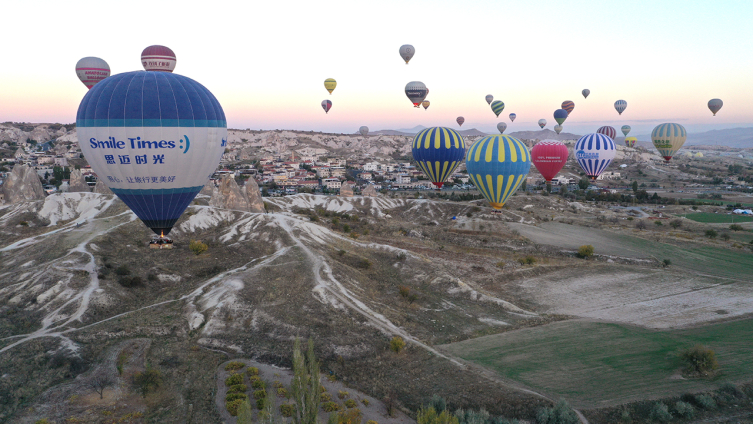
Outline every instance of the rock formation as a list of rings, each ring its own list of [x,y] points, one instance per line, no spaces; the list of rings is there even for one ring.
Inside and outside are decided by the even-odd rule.
[[[6,203],[15,203],[20,202],[41,200],[45,198],[45,193],[38,175],[36,171],[32,168],[22,164],[16,164],[5,180],[1,188],[4,194]]]
[[[102,180],[98,180],[94,188],[93,192],[95,193],[109,195],[114,195],[114,193],[106,186]]]
[[[82,174],[80,169],[73,169],[70,174],[69,182],[68,192],[91,192],[90,188],[87,184]]]
[[[353,183],[349,181],[342,184],[341,186],[339,195],[342,197],[353,197],[354,193],[354,183]]]
[[[244,189],[244,194],[245,194],[249,204],[249,211],[257,213],[265,213],[265,208],[262,196],[258,185],[253,177],[250,177],[246,182]]]
[[[213,192],[209,205],[213,207],[245,211],[250,211],[248,199],[237,184],[233,176],[231,175],[223,175],[218,186]]]
[[[374,184],[370,184],[362,191],[362,195],[368,197],[376,197],[378,196],[378,192],[376,190]]]
[[[209,180],[199,193],[201,195],[212,196],[215,189],[214,181]]]

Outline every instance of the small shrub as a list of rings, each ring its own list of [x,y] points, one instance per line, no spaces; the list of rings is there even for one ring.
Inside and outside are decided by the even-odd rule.
[[[351,231],[351,229],[349,225],[345,224],[343,226],[343,231],[347,233]]]
[[[347,399],[344,403],[344,405],[348,408],[354,408],[358,405],[355,399]]]
[[[500,269],[504,269],[504,268],[506,264],[504,261],[501,261],[496,264],[496,266]]]
[[[364,398],[364,399],[361,400],[361,401],[365,406],[369,406],[370,403],[369,400]],[[368,424],[368,422],[366,423]]]
[[[665,267],[665,268],[671,265],[671,260],[669,259],[664,259],[662,262],[663,267]]]
[[[255,399],[261,399],[266,397],[267,395],[265,388],[260,390],[258,390],[254,391],[253,395]]]
[[[263,380],[259,379],[256,379],[252,381],[252,387],[255,389],[266,389],[266,384]]]
[[[241,374],[233,374],[225,379],[225,385],[229,387],[235,385],[242,384],[243,382],[243,375]]]
[[[657,221],[659,220],[655,221],[654,222],[656,226],[661,226],[663,225],[662,221]]]
[[[674,408],[677,415],[683,418],[692,418],[695,412],[693,406],[689,403],[681,401],[675,402]]]
[[[159,371],[148,367],[144,372],[138,372],[133,375],[133,383],[141,393],[145,398],[149,391],[154,390],[160,387],[162,383],[162,377]]]
[[[580,420],[566,401],[561,401],[553,408],[543,407],[537,412],[536,419],[537,423],[542,424],[579,424]]]
[[[359,234],[355,232],[351,232],[350,235],[351,238],[354,239],[358,239],[359,235]]]
[[[114,271],[116,275],[121,276],[125,276],[131,274],[131,272],[127,265],[120,265]]]
[[[283,398],[287,398],[288,396],[288,391],[284,387],[281,387],[277,388],[277,396]]]
[[[153,273],[149,273],[147,276],[147,280],[150,282],[157,282],[158,280],[158,279],[157,275]]]
[[[721,234],[720,238],[725,241],[729,241],[731,237],[730,236],[728,233],[722,233],[722,236]]]
[[[580,258],[584,258],[585,259],[590,257],[593,256],[594,252],[594,247],[591,245],[584,245],[580,247],[579,248],[576,256]]]
[[[682,225],[682,221],[679,219],[673,219],[675,220],[671,220],[669,224],[673,229],[677,229],[681,227]]]
[[[656,421],[664,423],[664,422],[668,422],[672,419],[672,415],[669,411],[668,406],[662,402],[656,402],[653,406],[650,413],[650,417],[652,421]]]
[[[710,239],[714,239],[717,237],[718,233],[714,230],[712,229],[710,229],[705,231],[705,236]]]
[[[266,397],[262,397],[257,399],[256,402],[257,409],[261,411],[265,408],[267,401]]]
[[[328,381],[333,382],[337,380],[337,377],[333,374],[328,376],[327,377]]]
[[[682,352],[680,356],[686,367],[686,372],[693,374],[705,376],[718,368],[718,362],[715,356],[715,352],[711,349],[701,345],[697,345]]]
[[[643,230],[647,228],[647,227],[646,223],[642,220],[640,220],[636,222],[635,227],[636,228],[640,230]]]
[[[243,384],[237,384],[229,387],[228,392],[234,392],[243,393],[247,391],[248,389],[247,385]]]
[[[327,402],[331,401],[332,398],[330,393],[322,392],[320,396],[320,402]]]
[[[248,399],[248,396],[244,393],[227,393],[226,396],[226,402],[230,402],[239,399],[244,399],[242,400]]]
[[[706,410],[716,410],[717,406],[716,402],[713,397],[707,394],[703,394],[695,396],[695,400],[698,405],[702,408]]]
[[[295,409],[294,405],[290,404],[281,404],[279,410],[280,408],[280,414],[284,417],[288,418],[292,416],[295,410]]]
[[[338,255],[340,256],[344,256],[346,253],[346,251],[344,250],[339,250]]]
[[[272,387],[277,389],[278,388],[284,387],[282,383],[278,380],[274,380],[272,384]]]
[[[522,265],[532,265],[536,263],[536,259],[533,255],[528,255],[526,256],[518,259],[518,262]]]
[[[629,221],[633,221],[635,219],[631,216],[630,216],[626,219]]]
[[[470,218],[471,217],[473,216],[472,212],[468,212],[467,211],[466,216]]]
[[[196,255],[198,255],[202,253],[207,250],[208,250],[208,246],[200,241],[192,240],[189,244],[189,249]]]
[[[399,293],[403,298],[407,298],[408,297],[410,293],[410,289],[408,287],[404,286],[400,286],[399,289]]]
[[[372,264],[371,263],[368,259],[362,259],[362,260],[358,262],[357,267],[363,269],[368,269],[370,268]]]
[[[361,424],[362,418],[362,412],[357,408],[351,408],[344,411],[338,412],[338,424]]]
[[[232,417],[233,416],[237,416],[239,407],[246,400],[242,399],[238,399],[228,402],[226,402],[226,408]]]
[[[49,424],[49,421],[45,418],[43,419],[42,419],[35,421],[35,424]]]
[[[731,224],[729,227],[730,230],[735,231],[743,231],[744,229],[741,225],[737,224]]]
[[[390,344],[390,349],[396,353],[400,353],[405,347],[406,343],[400,336],[395,336],[391,339]]]
[[[141,277],[137,276],[122,276],[118,279],[118,283],[122,286],[127,288],[138,287],[136,286],[141,286],[143,282],[142,281]]]
[[[225,369],[227,371],[236,371],[245,367],[245,364],[241,362],[237,361],[233,361],[226,364]]]
[[[340,405],[332,401],[330,401],[322,404],[322,408],[324,412],[332,412],[339,411],[340,409]]]
[[[411,305],[412,304],[417,300],[417,295],[415,294],[410,294],[407,298],[407,299]]]
[[[378,424],[378,422],[373,420],[368,420],[366,424]]]
[[[346,391],[338,391],[338,398],[340,399],[344,399],[349,398],[349,393]]]
[[[405,260],[407,256],[406,253],[401,251],[402,252],[398,252],[398,253],[396,256],[397,260],[402,261],[404,261]],[[366,234],[365,231],[364,234]]]
[[[340,221],[339,220],[337,217],[333,217],[335,218],[332,218],[331,222],[334,226],[335,225],[339,224]]]

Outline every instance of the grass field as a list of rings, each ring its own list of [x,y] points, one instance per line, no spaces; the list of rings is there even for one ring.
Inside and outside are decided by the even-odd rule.
[[[494,370],[504,376],[556,397],[562,397],[579,407],[600,407],[616,405],[633,400],[714,389],[724,382],[750,380],[753,375],[753,356],[750,351],[753,334],[753,319],[716,324],[694,329],[655,331],[614,324],[577,321],[562,322],[474,339],[441,346],[451,353]],[[678,370],[682,367],[677,353],[696,344],[703,344],[715,350],[720,364],[720,373],[712,380],[679,378]]]
[[[717,213],[697,212],[684,215],[686,218],[697,222],[706,223],[740,223],[753,221],[753,217],[749,216],[743,216],[723,213],[715,214]]]

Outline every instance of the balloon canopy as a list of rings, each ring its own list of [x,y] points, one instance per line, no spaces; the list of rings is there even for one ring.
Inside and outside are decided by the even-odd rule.
[[[574,110],[574,102],[569,100],[567,100],[562,103],[561,108],[567,111],[568,115]]]
[[[326,78],[324,82],[324,86],[327,91],[331,94],[334,90],[336,88],[337,84],[336,80],[332,78]]]
[[[612,138],[600,133],[592,133],[582,136],[576,143],[574,149],[575,153],[575,157],[581,167],[585,172],[587,176],[594,180],[605,170],[615,157],[616,151],[616,147]]]
[[[332,107],[332,102],[329,100],[323,100],[321,103],[321,105],[326,114]]]
[[[683,145],[687,138],[687,133],[685,129],[682,125],[674,123],[665,123],[659,125],[654,128],[651,135],[652,141],[661,156],[668,162]]]
[[[367,136],[369,132],[369,128],[366,126],[361,126],[359,129],[359,133],[363,136]]]
[[[583,89],[582,92],[583,97],[586,98],[590,95],[590,90],[588,89]]]
[[[498,117],[502,111],[503,111],[505,106],[504,102],[497,100],[496,100],[491,103],[491,108],[494,113]]]
[[[470,179],[494,209],[501,209],[510,196],[515,192],[525,179],[530,169],[531,161],[530,153],[525,145],[517,138],[507,135],[491,135],[483,138],[471,146],[466,157],[466,167]]]
[[[500,133],[503,134],[507,127],[507,124],[503,122],[499,122],[497,125],[497,128]]]
[[[568,150],[565,144],[560,141],[550,139],[546,139],[537,143],[531,150],[531,159],[534,165],[548,183],[550,182],[564,166],[568,158]]]
[[[405,90],[406,95],[416,108],[420,107],[421,104],[428,94],[429,90],[422,82],[418,81],[411,81],[406,85]]]
[[[414,55],[415,53],[415,49],[412,45],[406,44],[407,45],[402,45],[399,50],[400,56],[402,57],[406,64],[408,64],[411,59]]]
[[[627,106],[627,102],[624,100],[617,100],[614,105],[616,112],[617,110],[620,116],[624,110],[625,110]]]
[[[624,136],[628,136],[626,135],[631,131],[631,127],[628,125],[623,125],[621,128],[621,130]]]
[[[556,122],[560,125],[566,120],[568,116],[568,112],[564,109],[557,109],[553,114],[553,116]]]
[[[89,89],[90,89],[96,84],[110,75],[110,67],[105,60],[95,57],[84,57],[77,62],[76,67],[76,73],[81,82]]]
[[[492,104],[491,103],[493,100],[493,95],[489,94],[485,96],[485,100],[486,100],[488,104]]]
[[[157,234],[166,235],[190,203],[208,181],[219,163],[227,144],[227,128],[225,115],[219,103],[209,90],[192,79],[174,73],[137,71],[114,75],[94,86],[84,97],[79,106],[76,121],[79,145],[88,162],[101,180],[150,228]]]
[[[147,72],[148,71],[173,72],[177,61],[175,53],[170,48],[159,45],[153,45],[143,49],[141,56],[141,61],[144,68]]]
[[[515,113],[511,113],[509,116],[509,117],[512,123],[513,121],[514,123],[514,119],[515,120],[517,115]]]
[[[426,100],[425,100],[420,104],[424,107],[425,111],[430,105],[430,101]]]
[[[723,105],[723,101],[720,99],[710,99],[708,103],[708,107],[713,114],[713,116],[715,116],[717,112],[721,109]]]
[[[563,129],[563,126],[561,125],[555,125],[554,127],[554,131],[558,134],[560,134]]]
[[[616,137],[616,129],[610,126],[603,126],[596,130],[597,133],[605,135],[612,139]]]
[[[538,121],[538,125],[543,129],[546,126],[547,122],[546,120],[542,118]]]
[[[465,120],[464,117],[460,116],[456,118],[456,122],[457,122],[459,126],[462,126]]]
[[[417,163],[418,167],[435,186],[441,188],[445,181],[455,170],[463,160],[465,155],[465,145],[462,136],[454,130],[444,127],[430,127],[419,132],[414,138],[412,145],[412,154]]]
[[[625,141],[626,147],[628,147],[633,148],[635,145],[637,141],[637,138],[635,137],[626,137],[624,141]]]

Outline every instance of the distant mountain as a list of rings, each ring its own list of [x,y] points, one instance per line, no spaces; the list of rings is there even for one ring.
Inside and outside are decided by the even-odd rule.
[[[412,136],[416,134],[427,127],[419,125],[410,129],[386,130],[381,130],[370,133],[370,134],[379,135],[407,136]],[[476,129],[472,128],[473,129],[462,130],[458,130],[459,133],[464,136],[483,136],[487,134]]]
[[[753,148],[753,127],[747,127],[745,128],[737,128],[718,130],[714,130],[698,133],[689,132],[687,140],[685,144],[687,146],[699,145],[716,146],[725,146],[735,148]],[[645,134],[636,136],[640,142],[645,141],[646,145],[651,146],[651,134]]]
[[[563,140],[577,140],[582,136],[569,133],[562,133],[558,134],[552,130],[546,129],[538,131],[521,131],[513,132],[508,134],[519,139],[532,140],[542,140],[546,139]]]

